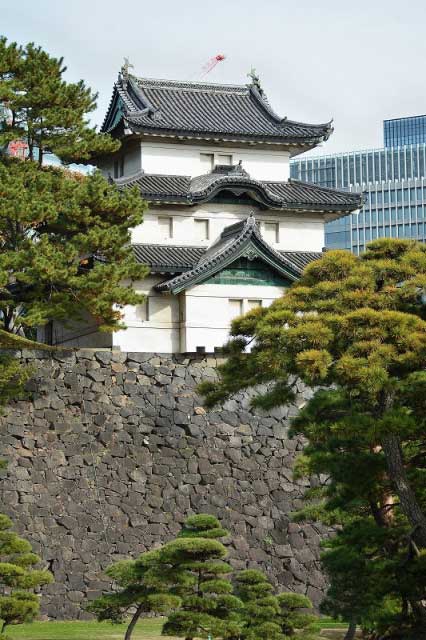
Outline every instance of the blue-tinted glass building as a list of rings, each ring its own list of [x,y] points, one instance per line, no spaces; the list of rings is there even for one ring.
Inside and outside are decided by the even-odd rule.
[[[358,253],[364,250],[366,243],[380,237],[411,238],[426,242],[426,133],[422,143],[410,145],[308,158],[292,161],[291,166],[291,178],[314,183],[324,186],[365,193],[365,205],[361,211],[326,224],[326,247],[348,249]]]
[[[384,143],[385,147],[396,147],[408,145],[415,145],[426,141],[426,114],[420,116],[406,117],[387,120],[384,121]]]

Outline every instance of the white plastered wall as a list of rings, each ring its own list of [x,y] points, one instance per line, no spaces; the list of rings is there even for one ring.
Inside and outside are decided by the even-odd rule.
[[[216,156],[223,154],[232,156],[232,164],[236,165],[241,160],[244,169],[256,180],[287,181],[289,177],[289,161],[290,155],[288,151],[268,150],[258,150],[254,148],[247,148],[193,145],[171,144],[163,142],[153,143],[142,142],[142,168],[145,173],[152,174],[179,175],[195,177],[207,173],[206,168],[201,162],[200,154],[215,154],[215,162],[220,163]]]
[[[123,320],[128,329],[113,334],[113,346],[118,347],[123,351],[138,352],[159,352],[163,353],[194,352],[201,346],[207,352],[213,352],[215,348],[222,347],[228,338],[231,321],[235,315],[235,306],[230,301],[241,300],[241,308],[244,313],[249,310],[250,305],[261,301],[262,306],[268,306],[285,292],[285,287],[253,285],[200,284],[178,295],[157,293],[152,287],[163,279],[159,276],[150,276],[143,281],[135,284],[137,292],[146,293],[148,297],[147,310],[146,305],[125,307]]]
[[[164,280],[166,276],[152,275],[143,280],[134,283],[134,289],[139,293],[146,294],[147,300],[142,305],[127,305],[123,311],[123,321],[127,329],[113,333],[113,346],[118,347],[123,351],[172,353],[180,351],[179,304],[179,298],[175,296],[166,296],[156,291],[153,287],[158,283]]]
[[[274,211],[265,212],[253,207],[238,205],[223,205],[216,203],[208,203],[195,207],[169,208],[165,207],[151,209],[145,213],[143,224],[132,230],[132,243],[195,246],[209,246],[220,234],[224,228],[240,220],[246,219],[252,211],[261,225],[262,230],[262,222],[276,222],[279,226],[278,242],[273,244],[274,248],[278,250],[299,251],[321,251],[324,245],[324,218],[322,214],[285,213]],[[202,240],[197,234],[199,230],[195,222],[198,219],[209,219],[209,240]],[[158,223],[158,216],[173,218],[173,234],[170,239]]]
[[[234,316],[234,307],[230,305],[230,300],[241,300],[243,314],[250,310],[249,302],[262,301],[262,306],[267,307],[277,298],[282,296],[285,291],[285,287],[254,285],[199,284],[185,292],[185,316],[181,330],[182,334],[181,350],[185,352],[195,352],[198,347],[204,347],[206,352],[213,352],[216,347],[222,347],[228,339],[231,322]]]

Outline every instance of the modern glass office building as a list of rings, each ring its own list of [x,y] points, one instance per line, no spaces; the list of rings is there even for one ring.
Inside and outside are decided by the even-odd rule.
[[[426,115],[408,117],[385,120],[383,124],[384,134],[384,143],[385,147],[396,147],[408,145],[415,145],[426,141]]]
[[[365,205],[361,211],[326,224],[326,247],[348,249],[358,253],[364,250],[366,243],[379,237],[412,238],[426,242],[426,133],[422,143],[418,144],[317,157],[312,157],[291,161],[291,178],[311,182],[328,187],[365,193]]]

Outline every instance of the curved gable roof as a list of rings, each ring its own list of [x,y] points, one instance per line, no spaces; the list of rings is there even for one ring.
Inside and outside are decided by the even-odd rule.
[[[226,85],[198,82],[188,82],[139,78],[131,75],[125,79],[120,73],[102,129],[103,132],[111,132],[121,123],[135,133],[195,137],[206,139],[216,138],[232,141],[245,140],[311,148],[328,139],[333,130],[331,122],[320,124],[309,124],[291,120],[277,115],[271,108],[263,92],[255,85]]]
[[[152,203],[162,203],[191,205],[211,201],[223,190],[234,192],[236,195],[246,193],[254,200],[267,209],[314,212],[330,212],[338,214],[346,214],[363,207],[363,195],[319,186],[314,184],[290,180],[283,182],[253,180],[241,167],[218,167],[211,173],[195,177],[152,174],[141,173],[136,175],[119,179],[115,181],[119,187],[138,186],[143,198]]]
[[[206,279],[224,269],[240,257],[259,258],[288,280],[295,281],[300,277],[303,269],[284,255],[274,250],[262,237],[254,217],[250,215],[246,220],[238,222],[224,229],[219,237],[205,252],[193,268],[155,286],[157,290],[176,294],[188,288],[205,281]]]

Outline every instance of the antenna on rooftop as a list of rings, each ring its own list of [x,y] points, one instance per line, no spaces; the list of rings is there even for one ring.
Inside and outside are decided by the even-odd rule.
[[[223,54],[217,54],[217,55],[211,58],[204,65],[203,64],[201,77],[203,77],[209,73],[216,67],[218,63],[224,61],[227,57]]]

